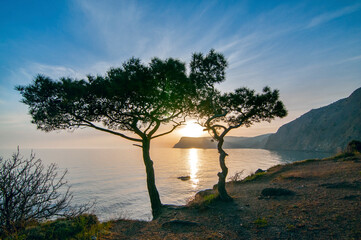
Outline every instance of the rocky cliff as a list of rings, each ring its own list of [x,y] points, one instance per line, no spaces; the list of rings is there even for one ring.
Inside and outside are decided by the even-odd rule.
[[[277,132],[269,137],[265,146],[266,149],[289,150],[325,151],[334,152],[340,149],[344,149],[350,140],[361,140],[361,87],[355,91],[347,98],[343,99],[324,107],[310,111],[293,121],[280,127]]]

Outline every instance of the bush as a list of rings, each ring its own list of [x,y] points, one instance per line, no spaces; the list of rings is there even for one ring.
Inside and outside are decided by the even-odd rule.
[[[352,140],[354,141],[349,142],[346,148],[346,153],[361,153],[361,142],[356,140]]]
[[[62,174],[58,175],[58,167],[54,164],[50,164],[46,169],[40,159],[35,160],[35,156],[32,152],[29,159],[25,159],[19,155],[19,149],[13,154],[11,159],[4,160],[0,156],[0,226],[1,224],[0,236],[6,236],[23,229],[32,222],[42,221],[57,216],[75,216],[80,214],[89,209],[89,204],[75,208],[70,206],[72,195],[69,190],[70,188],[64,178],[67,172],[66,169]],[[63,190],[62,194],[59,192]]]
[[[206,208],[217,200],[219,197],[218,193],[210,189],[209,189],[198,192],[195,196],[194,199],[190,201],[187,205],[190,206],[198,208]]]
[[[241,181],[243,182],[247,182],[255,180],[260,178],[265,175],[266,175],[266,172],[258,172],[260,173],[255,173],[248,176]]]
[[[21,232],[18,236],[19,239],[30,240],[48,240],[46,239],[63,240],[70,239],[85,240],[92,239],[93,236],[97,237],[99,233],[103,232],[110,227],[109,223],[100,223],[95,215],[89,214],[83,214],[74,217],[68,218],[61,218],[56,220],[50,221],[40,224],[36,226],[29,227]]]
[[[244,172],[244,170],[243,170],[239,172],[236,172],[234,176],[229,177],[229,179],[231,182],[235,182],[240,181],[242,180],[242,176]]]
[[[267,218],[258,218],[258,219],[254,221],[254,225],[255,224],[257,228],[265,228],[268,224],[267,220],[265,219]]]
[[[295,195],[295,192],[292,191],[287,189],[281,188],[266,188],[262,190],[261,194],[264,196],[270,196],[268,197],[275,196],[290,196]]]

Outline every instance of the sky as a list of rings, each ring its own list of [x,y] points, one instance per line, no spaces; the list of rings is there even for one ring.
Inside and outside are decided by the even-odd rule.
[[[14,86],[30,84],[36,75],[40,73],[55,79],[62,77],[84,78],[87,74],[102,75],[111,67],[117,67],[132,56],[140,58],[147,64],[152,57],[166,58],[173,57],[189,63],[192,53],[199,52],[207,53],[212,48],[224,54],[229,64],[226,73],[226,81],[216,86],[223,92],[231,91],[239,87],[247,87],[260,92],[264,86],[269,86],[273,89],[279,89],[281,98],[289,113],[287,117],[267,123],[256,124],[249,128],[240,128],[230,133],[235,136],[254,136],[266,133],[276,132],[280,126],[297,118],[310,110],[324,106],[348,96],[361,85],[361,2],[344,0],[306,1],[271,1],[265,0],[245,1],[149,1],[113,0],[103,1],[89,0],[37,1],[1,1],[0,16],[0,148],[75,148],[107,148],[131,146],[131,142],[91,129],[79,129],[72,132],[66,131],[42,132],[33,125],[26,106],[20,102],[20,94],[14,90]],[[179,130],[168,136],[160,138],[154,142],[156,146],[171,146],[177,142],[181,135]]]

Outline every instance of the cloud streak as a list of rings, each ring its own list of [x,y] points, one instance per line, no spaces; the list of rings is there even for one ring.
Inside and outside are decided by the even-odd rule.
[[[333,20],[339,18],[357,11],[360,10],[361,6],[360,4],[355,4],[357,5],[348,6],[343,8],[336,11],[329,12],[321,14],[313,18],[305,28],[311,28],[316,27],[320,25]]]
[[[42,42],[35,36],[31,36],[34,45],[26,45],[34,54],[23,54],[22,44],[18,45],[20,54],[14,56],[13,62],[17,65],[8,64],[0,80],[0,110],[2,114],[13,114],[19,106],[19,94],[13,89],[15,85],[26,85],[39,73],[49,76],[54,79],[61,77],[85,78],[87,74],[102,75],[111,67],[117,67],[132,56],[141,58],[145,64],[153,57],[167,58],[174,57],[188,63],[193,52],[207,52],[212,48],[223,53],[228,60],[227,81],[216,87],[223,91],[231,91],[237,87],[246,86],[259,91],[266,85],[279,89],[284,100],[291,111],[288,120],[313,108],[345,96],[358,87],[361,74],[356,65],[361,58],[360,29],[361,20],[354,13],[360,10],[361,5],[348,5],[340,1],[334,1],[326,6],[318,6],[316,1],[303,4],[264,2],[241,1],[231,4],[227,1],[185,1],[180,3],[170,2],[156,3],[148,1],[115,1],[75,0],[70,2],[69,8],[71,12],[59,31],[69,34],[66,39],[53,38],[54,42]],[[10,124],[13,118],[1,118],[0,121]],[[7,57],[12,57],[11,53],[3,55]],[[333,20],[332,25],[324,25]],[[46,30],[54,26],[45,26]],[[69,50],[69,54],[62,53]],[[350,32],[350,23],[353,27]]]

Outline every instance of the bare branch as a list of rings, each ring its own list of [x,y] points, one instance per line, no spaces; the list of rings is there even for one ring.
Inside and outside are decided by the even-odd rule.
[[[32,152],[29,159],[25,159],[20,156],[18,149],[17,153],[13,154],[12,158],[4,161],[0,156],[0,227],[0,235],[14,232],[25,227],[28,222],[35,220],[39,221],[50,218],[54,216],[68,216],[70,208],[73,214],[80,214],[92,207],[86,204],[79,208],[70,206],[72,195],[70,188],[65,180],[66,170],[60,175],[58,175],[58,167],[54,164],[50,164],[46,169],[40,159],[35,159],[35,156]],[[65,187],[65,191],[61,194],[60,191]]]

